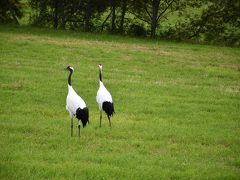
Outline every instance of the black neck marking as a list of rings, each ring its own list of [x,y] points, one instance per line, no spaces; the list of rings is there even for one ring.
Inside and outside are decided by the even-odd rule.
[[[68,79],[68,83],[71,87],[72,84],[71,82],[71,78],[73,71],[74,70],[69,70],[70,72]]]
[[[102,71],[103,70],[99,69],[99,78],[102,83]]]

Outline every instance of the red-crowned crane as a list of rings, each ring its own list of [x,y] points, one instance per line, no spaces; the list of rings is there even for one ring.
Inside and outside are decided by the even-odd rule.
[[[100,128],[101,126],[102,114],[102,110],[104,110],[107,115],[109,121],[109,125],[111,129],[111,123],[110,118],[113,114],[115,112],[114,110],[114,106],[111,94],[109,92],[104,85],[102,81],[102,66],[103,65],[99,64],[99,88],[97,92],[96,100],[98,104],[100,112]]]
[[[68,79],[68,94],[66,100],[66,108],[69,112],[71,119],[71,136],[73,136],[73,119],[75,116],[78,120],[78,135],[80,138],[80,121],[82,122],[83,128],[86,126],[87,122],[89,123],[89,111],[84,101],[75,91],[72,86],[71,80],[71,76],[72,76],[74,70],[73,67],[69,66],[64,69],[67,70],[70,72]]]

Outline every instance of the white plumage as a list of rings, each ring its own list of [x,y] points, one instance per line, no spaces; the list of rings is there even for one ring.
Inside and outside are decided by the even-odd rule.
[[[103,82],[99,81],[99,88],[97,92],[96,100],[99,106],[99,110],[102,110],[102,105],[104,101],[111,102],[112,104],[113,100],[112,102],[112,97],[111,95],[104,85]]]
[[[73,86],[68,85],[68,94],[66,100],[66,108],[69,112],[71,118],[75,117],[76,115],[76,111],[79,107],[80,108],[82,109],[86,107],[86,103],[84,101],[75,91],[72,87]]]
[[[112,97],[111,95],[104,85],[102,81],[102,66],[103,65],[99,64],[99,88],[97,92],[96,100],[98,104],[100,112],[100,128],[101,126],[102,114],[102,110],[103,112],[104,110],[107,115],[109,122],[110,127],[111,127],[111,123],[110,118],[113,114],[115,111],[114,112],[114,107]]]

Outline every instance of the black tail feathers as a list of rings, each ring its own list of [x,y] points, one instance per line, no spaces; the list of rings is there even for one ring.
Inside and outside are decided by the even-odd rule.
[[[82,123],[83,127],[85,127],[87,123],[88,121],[89,123],[89,111],[87,107],[83,108],[84,109],[79,108],[77,109],[76,114],[77,119],[80,119]]]
[[[115,113],[114,106],[114,104],[110,102],[107,101],[103,102],[102,109],[103,107],[103,109],[106,113],[109,119],[110,116],[113,116],[113,113]]]

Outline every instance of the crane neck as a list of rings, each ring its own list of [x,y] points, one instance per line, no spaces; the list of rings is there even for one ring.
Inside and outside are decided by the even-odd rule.
[[[68,79],[68,84],[71,86],[72,85],[71,78],[73,71],[74,70],[70,70],[70,73]]]
[[[99,69],[99,79],[102,83],[102,71],[103,70]]]

